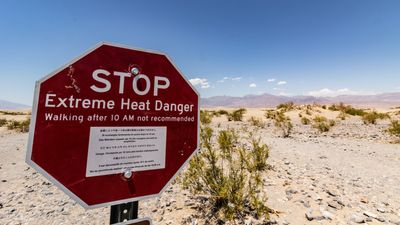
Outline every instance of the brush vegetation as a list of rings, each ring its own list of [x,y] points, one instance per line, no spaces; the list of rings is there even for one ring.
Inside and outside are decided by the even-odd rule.
[[[200,120],[201,124],[206,125],[210,124],[212,121],[212,119],[213,115],[209,112],[208,111],[200,110]]]
[[[266,205],[267,197],[263,190],[264,182],[261,176],[262,172],[268,169],[267,160],[269,156],[269,149],[267,145],[263,144],[251,134],[250,143],[239,142],[239,138],[236,131],[232,129],[224,130],[220,131],[216,138],[212,129],[207,126],[201,126],[201,148],[199,153],[190,160],[189,166],[183,177],[183,187],[189,190],[194,194],[198,194],[207,197],[206,205],[201,210],[211,209],[209,211],[211,216],[223,221],[236,221],[240,224],[244,223],[243,218],[250,214],[256,218],[268,220],[270,213],[274,212]],[[218,144],[213,144],[215,139]]]
[[[261,118],[256,118],[258,117],[251,116],[248,121],[251,125],[256,127],[263,128],[265,127],[265,123],[263,122]]]
[[[285,112],[291,111],[295,109],[295,104],[292,102],[286,102],[288,103],[284,103],[280,104],[276,107],[277,109],[282,111]]]
[[[282,137],[286,138],[289,137],[292,131],[293,127],[293,125],[290,118],[280,111],[277,111],[273,117],[274,119],[275,128],[276,127],[281,131],[282,135]]]
[[[396,137],[400,139],[400,122],[397,120],[392,120],[390,125],[388,129],[387,128],[387,132],[391,135]]]
[[[228,117],[228,121],[242,121],[243,119],[244,113],[245,115],[246,110],[245,108],[241,108],[237,110],[235,110],[227,115]]]
[[[12,120],[5,121],[7,122],[2,125],[2,126],[6,126],[8,130],[14,130],[18,132],[27,132],[29,131],[30,119],[31,118],[28,118],[22,121]]]
[[[362,116],[363,123],[365,124],[376,124],[378,119],[380,120],[389,119],[391,119],[390,118],[389,114],[385,113],[379,113],[375,111],[370,112],[366,113]]]
[[[0,114],[7,115],[29,115],[32,113],[28,112],[22,112],[12,111],[8,111],[0,110]]]
[[[320,131],[322,133],[327,132],[331,129],[330,128],[336,125],[336,122],[333,120],[328,120],[326,117],[322,116],[315,116],[313,119],[313,127]]]
[[[311,122],[311,120],[306,117],[302,117],[301,119],[301,123],[304,125],[309,125]]]

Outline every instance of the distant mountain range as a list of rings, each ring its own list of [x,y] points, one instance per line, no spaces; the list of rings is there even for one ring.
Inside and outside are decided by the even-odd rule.
[[[223,107],[237,108],[240,107],[251,108],[274,107],[282,103],[293,101],[296,104],[310,104],[314,103],[325,104],[330,104],[344,102],[342,103],[350,104],[362,107],[389,107],[400,106],[400,93],[383,93],[385,94],[369,95],[343,95],[335,97],[325,97],[303,96],[278,96],[269,94],[255,95],[248,95],[241,97],[219,96],[204,98],[201,99],[201,106],[206,108]]]
[[[0,100],[0,109],[9,110],[26,109],[28,109],[32,107],[30,106],[18,103],[16,103],[4,100]]]
[[[343,95],[335,97],[325,97],[303,96],[278,96],[270,94],[254,95],[248,95],[241,97],[221,96],[217,96],[201,99],[201,106],[207,108],[223,107],[234,108],[244,107],[247,108],[252,108],[275,107],[281,103],[292,102],[296,104],[310,104],[314,103],[325,104],[330,104],[343,102],[344,103],[362,107],[396,107],[400,106],[400,92],[395,93],[388,93],[373,95]],[[22,109],[28,109],[32,107],[30,106],[4,100],[0,100],[0,109],[7,109],[11,110]]]

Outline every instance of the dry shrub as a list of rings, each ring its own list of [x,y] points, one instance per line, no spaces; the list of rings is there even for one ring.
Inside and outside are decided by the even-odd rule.
[[[265,123],[263,122],[261,118],[257,118],[253,116],[249,118],[248,123],[249,121],[251,125],[257,127],[263,128],[265,127]]]
[[[337,118],[343,120],[347,120],[345,119],[349,116],[344,112],[340,112],[338,116],[337,117]]]
[[[276,107],[277,109],[282,111],[285,112],[291,111],[295,109],[295,104],[292,102],[286,102],[288,103],[284,103],[280,104]]]
[[[386,119],[390,119],[390,118],[389,114],[385,113],[379,113],[375,111],[371,111],[373,112],[369,112],[363,115],[362,119],[365,125],[366,124],[376,124],[378,119],[382,120]]]
[[[200,120],[201,124],[206,125],[211,123],[212,119],[212,114],[211,114],[207,111],[200,110]]]
[[[315,116],[313,120],[314,124],[313,123],[313,127],[317,129],[322,133],[324,132],[328,132],[330,129],[332,127],[336,125],[336,122],[333,120],[328,120],[326,117],[322,116]]]
[[[239,108],[241,109],[236,110],[231,113],[228,114],[228,121],[242,121],[243,117],[244,113],[245,115],[246,109],[242,108]]]
[[[390,125],[388,129],[387,130],[387,131],[389,134],[398,138],[400,138],[400,122],[397,120],[392,120]]]
[[[7,124],[7,120],[5,119],[0,119],[0,127],[1,127]]]
[[[237,221],[242,224],[245,216],[250,215],[268,220],[270,214],[274,211],[266,206],[267,198],[263,190],[264,183],[260,173],[268,167],[266,161],[269,155],[269,150],[267,146],[260,143],[260,139],[252,139],[250,147],[248,151],[243,143],[239,144],[239,140],[234,130],[225,130],[220,132],[218,136],[218,148],[213,143],[213,130],[209,127],[201,127],[201,151],[189,162],[189,167],[184,174],[183,183],[183,187],[190,190],[193,194],[200,194],[208,199],[205,206],[200,209],[205,210],[210,209],[211,216],[224,220]]]
[[[26,120],[21,121],[11,120],[7,122],[7,129],[11,130],[15,130],[19,132],[27,132],[29,131],[30,119],[31,118],[27,118]]]
[[[274,118],[275,124],[276,127],[282,132],[282,136],[285,138],[289,137],[292,131],[293,127],[292,122],[291,124],[291,119],[282,112],[277,112]]]
[[[29,115],[31,114],[30,112],[24,113],[26,112],[21,112],[7,111],[0,111],[1,114],[6,115]]]
[[[268,111],[267,109],[264,115],[266,118],[267,119],[274,119],[276,115],[277,111],[269,109]]]
[[[339,111],[349,115],[356,116],[362,116],[367,113],[362,109],[359,109],[355,108],[350,105],[346,105],[343,103],[341,103],[337,105],[335,104],[333,104],[327,108],[332,111]]]
[[[301,122],[303,125],[307,125],[311,123],[310,119],[307,118],[307,117],[303,117],[301,118]]]

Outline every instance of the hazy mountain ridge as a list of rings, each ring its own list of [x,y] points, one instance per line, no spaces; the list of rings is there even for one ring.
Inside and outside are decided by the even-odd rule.
[[[0,100],[0,109],[10,110],[23,109],[27,109],[32,107],[30,106],[18,103],[8,101],[4,100]]]
[[[342,102],[344,103],[367,107],[391,107],[400,105],[400,91],[395,93],[386,93],[374,95],[343,95],[335,97],[325,97],[303,96],[278,96],[269,94],[255,95],[248,95],[241,97],[217,96],[201,99],[201,106],[210,108],[217,107],[230,107],[234,108],[241,107],[253,108],[266,107],[274,107],[282,103],[291,101],[297,104],[313,104],[311,103],[329,104]]]

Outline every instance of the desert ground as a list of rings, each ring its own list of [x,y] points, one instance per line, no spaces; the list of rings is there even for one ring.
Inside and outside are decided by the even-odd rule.
[[[252,217],[247,217],[242,221],[235,224],[299,224],[391,224],[400,225],[400,144],[385,131],[389,126],[390,120],[378,120],[378,124],[364,124],[359,116],[350,116],[344,120],[336,119],[339,113],[324,109],[315,110],[310,118],[316,115],[322,115],[337,122],[328,132],[321,133],[311,125],[303,125],[298,114],[302,111],[294,110],[286,113],[293,122],[293,130],[289,138],[283,138],[273,122],[264,117],[265,109],[247,109],[243,121],[228,121],[226,116],[213,117],[211,125],[215,132],[229,127],[239,130],[252,130],[270,149],[270,156],[268,160],[271,169],[263,173],[264,191],[268,197],[267,205],[279,213],[272,215],[269,222],[258,220]],[[0,224],[8,225],[17,224],[109,224],[109,208],[103,208],[86,211],[45,179],[25,163],[26,146],[28,134],[16,132],[1,126],[0,131]],[[149,217],[153,219],[154,224],[213,224],[223,222],[205,218],[200,211],[204,209],[204,199],[201,201],[187,190],[183,189],[179,177],[160,198],[139,202],[139,217]],[[251,117],[261,118],[265,126],[256,128],[247,120]],[[399,119],[396,110],[380,109],[378,110],[392,113],[394,118]],[[232,221],[225,224],[234,224]]]

